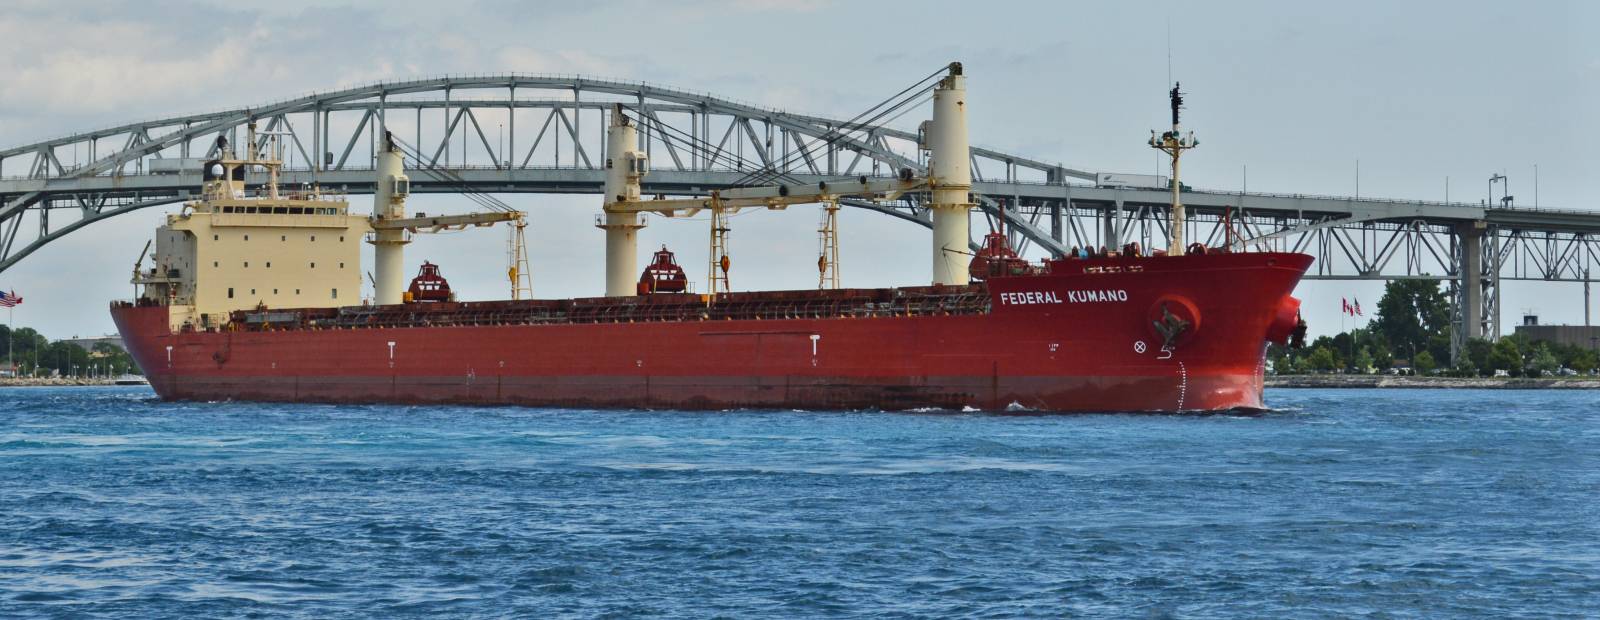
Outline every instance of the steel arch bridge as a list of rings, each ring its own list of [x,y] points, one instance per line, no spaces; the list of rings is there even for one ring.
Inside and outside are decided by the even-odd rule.
[[[912,131],[771,109],[682,89],[580,76],[503,75],[478,77],[447,77],[378,83],[244,108],[128,123],[0,150],[0,272],[39,248],[93,222],[143,208],[185,201],[200,182],[198,161],[215,155],[217,136],[236,143],[244,126],[256,122],[263,133],[283,133],[288,159],[282,182],[341,187],[352,193],[371,193],[373,152],[383,128],[416,145],[422,156],[407,162],[408,169],[427,166],[449,169],[476,192],[600,193],[603,175],[605,113],[619,100],[641,117],[641,143],[657,164],[644,189],[649,193],[696,194],[731,186],[761,167],[776,166],[788,178],[811,182],[848,176],[892,177],[902,168],[923,171]],[[1007,181],[1030,173],[1044,180],[1095,179],[1092,173],[984,148],[972,148],[976,170],[1000,170]],[[884,212],[926,225],[928,220],[914,199],[890,207],[855,200],[852,205]],[[412,190],[420,193],[461,191],[460,184],[430,183],[424,173]],[[74,218],[53,223],[64,210]]]
[[[895,128],[900,116],[863,122],[779,110],[679,88],[582,76],[508,74],[441,77],[376,83],[248,107],[122,124],[0,150],[0,272],[11,267],[34,251],[89,224],[140,209],[186,201],[201,184],[199,162],[215,154],[218,136],[236,144],[249,123],[287,145],[284,183],[313,183],[363,194],[373,190],[373,155],[383,129],[416,146],[406,168],[447,170],[430,178],[427,170],[414,174],[413,193],[600,193],[603,182],[605,114],[618,101],[639,121],[641,146],[655,163],[642,189],[649,194],[694,195],[749,183],[754,170],[775,171],[781,183],[808,184],[850,177],[890,177],[903,168],[925,171],[915,132]],[[1191,214],[1186,236],[1213,246],[1244,239],[1318,257],[1311,279],[1429,278],[1448,281],[1457,299],[1457,336],[1498,335],[1500,279],[1590,282],[1590,268],[1600,261],[1600,213],[1472,204],[1185,190],[1183,199]],[[1097,186],[1091,171],[974,146],[972,168],[979,207],[994,223],[1004,219],[1016,247],[1060,255],[1073,246],[1166,245],[1169,191]],[[845,203],[929,226],[922,195],[908,195],[893,203],[849,201]],[[264,175],[251,175],[246,183],[265,183]]]

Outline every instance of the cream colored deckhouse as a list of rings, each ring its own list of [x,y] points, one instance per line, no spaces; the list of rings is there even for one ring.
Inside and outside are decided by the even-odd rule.
[[[222,158],[206,162],[201,200],[186,204],[157,229],[151,267],[135,271],[133,283],[144,287],[144,297],[171,307],[172,328],[178,332],[187,326],[200,332],[227,324],[230,312],[264,306],[271,308],[335,307],[359,304],[362,280],[361,243],[372,227],[367,216],[350,214],[345,194],[318,188],[281,192],[277,182],[281,159],[258,154],[253,130],[248,156],[238,160],[220,139]],[[259,190],[245,190],[245,172],[253,167],[266,168],[271,182]]]

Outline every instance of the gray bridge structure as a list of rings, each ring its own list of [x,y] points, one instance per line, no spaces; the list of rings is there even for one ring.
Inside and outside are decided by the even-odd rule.
[[[248,107],[121,124],[0,150],[0,272],[11,267],[38,249],[92,223],[148,207],[185,202],[201,187],[200,162],[215,155],[219,136],[236,145],[254,122],[261,142],[280,139],[287,156],[283,184],[315,184],[359,194],[372,192],[374,154],[384,129],[411,145],[406,164],[414,193],[601,193],[607,116],[616,101],[636,120],[653,168],[642,187],[647,194],[696,197],[717,189],[753,185],[801,185],[925,169],[915,132],[896,128],[895,121],[917,109],[920,102],[867,119],[839,119],[775,109],[668,86],[577,76],[511,74],[443,77],[374,83]],[[1499,338],[1502,280],[1587,282],[1600,254],[1600,212],[1365,198],[1186,190],[1181,194],[1189,214],[1185,238],[1209,245],[1305,252],[1317,258],[1308,279],[1429,279],[1447,282],[1454,301],[1454,350],[1471,337]],[[1090,171],[992,149],[973,147],[972,171],[980,208],[994,226],[1003,220],[1016,249],[1060,255],[1074,247],[1167,246],[1170,190],[1097,186]],[[921,194],[890,201],[849,200],[842,203],[928,227],[931,222]],[[265,174],[251,174],[246,183],[264,184]],[[913,125],[926,111],[905,120]]]

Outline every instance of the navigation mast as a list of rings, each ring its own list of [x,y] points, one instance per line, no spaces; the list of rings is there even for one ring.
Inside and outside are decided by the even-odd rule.
[[[1181,135],[1179,127],[1179,114],[1183,101],[1180,84],[1175,84],[1169,94],[1171,103],[1172,119],[1172,130],[1156,136],[1153,129],[1149,145],[1170,155],[1172,159],[1172,207],[1170,224],[1171,242],[1168,252],[1169,256],[1182,256],[1185,252],[1183,226],[1186,221],[1185,207],[1181,202],[1180,190],[1182,186],[1179,177],[1179,162],[1182,152],[1198,146],[1198,141],[1191,132],[1186,136]]]

